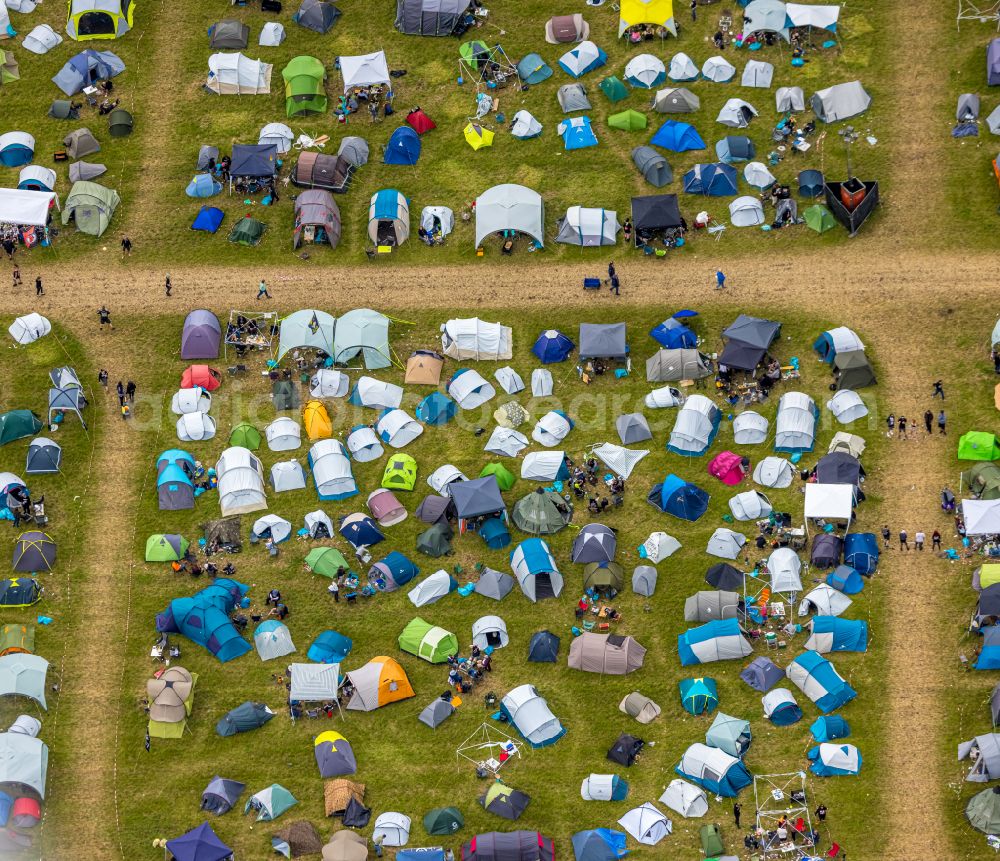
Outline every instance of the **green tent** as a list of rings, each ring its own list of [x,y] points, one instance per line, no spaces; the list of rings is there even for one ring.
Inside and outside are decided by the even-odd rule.
[[[13,54],[0,49],[0,85],[10,83],[20,79],[19,66]]]
[[[968,431],[959,439],[957,459],[963,460],[986,461],[992,461],[1000,459],[1000,450],[994,434],[986,432],[974,431]]]
[[[42,429],[42,422],[31,410],[13,410],[0,415],[0,445],[4,445],[18,439],[35,435]]]
[[[981,462],[976,464],[970,469],[962,473],[962,483],[981,499],[986,500],[1000,499],[1000,465],[990,462]]]
[[[472,40],[464,43],[460,46],[459,51],[460,56],[465,60],[471,62],[476,54],[489,54],[489,49],[487,45],[480,40]]]
[[[259,244],[266,229],[266,225],[259,221],[249,216],[243,216],[233,227],[228,237],[228,241],[246,246],[252,247]]]
[[[553,534],[566,527],[573,514],[561,496],[553,492],[539,488],[521,499],[515,504],[512,514],[512,518],[516,526],[523,531],[535,535]],[[566,513],[560,511],[560,507],[567,509]]]
[[[116,209],[121,201],[117,192],[94,182],[80,181],[74,183],[66,200],[62,213],[62,222],[64,226],[74,219],[78,231],[93,236],[101,236],[108,227]]]
[[[436,836],[453,834],[464,826],[464,818],[458,809],[454,807],[434,808],[423,817],[423,825],[429,835]]]
[[[816,232],[821,234],[835,227],[837,223],[832,214],[824,205],[816,204],[804,210],[803,216],[807,226]]]
[[[971,826],[975,829],[987,835],[994,835],[1000,833],[1000,786],[984,789],[971,798],[966,807],[965,812]]]
[[[721,836],[721,830],[718,824],[713,823],[701,827],[699,833],[703,851],[706,856],[711,857],[722,855],[724,851],[724,846]]]
[[[0,656],[18,653],[24,653],[33,654],[35,650],[34,637],[34,627],[30,625],[7,623],[0,628]]]
[[[305,559],[305,566],[312,572],[332,579],[340,568],[349,571],[350,567],[347,561],[339,549],[328,547],[318,547],[310,550]]]
[[[252,451],[256,451],[260,448],[262,441],[262,436],[258,429],[248,422],[240,422],[233,430],[229,438],[229,446],[240,446],[248,449]]]
[[[486,465],[480,473],[480,477],[485,477],[490,475],[494,476],[501,491],[504,492],[509,491],[515,483],[516,479],[514,475],[504,466],[500,462],[495,462]]]
[[[324,89],[324,83],[326,79],[326,71],[321,61],[311,56],[297,56],[283,69],[282,74],[285,84],[286,115],[291,118],[326,113],[328,102]]]
[[[593,562],[584,565],[584,589],[594,588],[600,590],[608,590],[612,589],[618,592],[622,590],[624,579],[623,569],[619,563],[611,561],[603,563]]]
[[[381,485],[385,488],[412,491],[415,485],[417,473],[416,461],[410,455],[403,453],[394,453],[390,458],[385,468]]]
[[[600,83],[599,87],[606,97],[613,103],[623,100],[628,97],[628,91],[622,81],[615,76],[609,76]]]
[[[609,116],[608,123],[610,127],[626,131],[635,131],[647,128],[647,119],[645,115],[629,108],[628,110]]]
[[[147,540],[145,554],[145,562],[171,562],[178,561],[184,557],[189,547],[189,541],[182,536],[175,534],[153,534]]]
[[[435,558],[452,553],[452,547],[451,540],[453,533],[451,526],[446,522],[441,522],[432,525],[426,530],[418,535],[416,541],[416,549],[420,552]]]
[[[399,649],[423,659],[433,664],[445,662],[450,655],[456,655],[460,649],[455,634],[433,625],[416,616],[403,630],[398,639]]]

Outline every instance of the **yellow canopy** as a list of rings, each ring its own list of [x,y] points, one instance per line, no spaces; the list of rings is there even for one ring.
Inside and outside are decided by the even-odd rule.
[[[674,20],[672,0],[621,0],[620,7],[619,36],[623,35],[628,28],[643,24],[665,27],[672,35],[677,36],[676,26]]]
[[[475,150],[479,150],[480,148],[492,146],[494,138],[494,132],[477,124],[471,122],[465,127],[464,134],[466,142]]]

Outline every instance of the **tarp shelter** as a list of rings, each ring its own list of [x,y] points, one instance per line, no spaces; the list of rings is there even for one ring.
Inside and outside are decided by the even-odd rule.
[[[526,140],[537,137],[542,133],[542,126],[534,116],[527,111],[522,109],[513,116],[510,128],[512,136],[520,140]]]
[[[354,167],[343,155],[333,155],[310,151],[303,151],[299,155],[291,175],[291,182],[298,187],[323,189],[335,193],[342,193],[347,191]]]
[[[633,162],[645,180],[655,187],[660,188],[672,181],[673,177],[673,172],[665,157],[648,146],[641,146],[633,149],[631,154]]]
[[[218,578],[211,584],[192,596],[172,600],[165,611],[156,616],[156,630],[161,633],[180,633],[207,649],[221,662],[229,661],[249,651],[252,646],[241,637],[228,615],[248,591],[248,587],[227,578]]]
[[[794,86],[788,87],[778,87],[775,94],[776,106],[776,110],[780,113],[805,110],[804,94],[801,87]],[[809,171],[815,173],[819,171]]]
[[[341,15],[341,11],[331,3],[320,0],[303,0],[299,9],[292,17],[294,21],[304,28],[318,33],[324,34],[330,30]]]
[[[238,781],[215,776],[208,784],[202,795],[200,810],[212,813],[217,816],[223,815],[233,807],[247,786]]]
[[[731,64],[722,56],[716,55],[706,60],[701,69],[701,74],[703,78],[709,81],[717,83],[724,83],[732,80],[736,73],[735,67]]]
[[[825,715],[834,711],[856,697],[857,693],[840,675],[830,661],[813,651],[808,651],[794,658],[785,671],[787,676]]]
[[[218,358],[220,342],[222,337],[221,326],[215,314],[208,310],[201,309],[191,311],[186,317],[182,328],[181,339],[181,358],[186,360],[201,359],[213,359]]]
[[[93,182],[82,181],[74,184],[66,199],[62,214],[62,222],[64,226],[74,221],[78,230],[88,235],[101,236],[107,228],[121,200],[117,192]]]
[[[674,474],[669,474],[663,481],[654,485],[647,496],[647,501],[663,512],[684,520],[696,521],[706,512],[710,495],[695,485],[685,481]]]
[[[749,34],[775,33],[787,42],[789,37],[786,9],[786,4],[777,0],[753,0],[745,5],[744,14],[743,32]]]
[[[591,247],[616,244],[618,232],[621,228],[615,211],[577,206],[569,206],[565,215],[557,224],[556,242],[587,247]]]
[[[295,652],[295,647],[288,629],[284,623],[274,619],[261,622],[254,631],[254,645],[262,662],[286,656]]]
[[[0,657],[0,697],[11,696],[22,696],[34,700],[43,709],[47,709],[46,698],[46,679],[49,662],[38,655],[23,653],[8,653]],[[0,783],[6,782],[0,779]]]
[[[225,19],[208,28],[209,47],[217,49],[242,49],[247,47],[250,31],[247,25],[235,19]]]
[[[820,776],[845,776],[856,775],[860,772],[862,761],[860,753],[855,745],[823,743],[809,751],[807,755],[812,762],[810,766],[810,771]]]
[[[394,189],[384,189],[377,192],[372,196],[369,209],[368,236],[377,246],[398,246],[404,243],[409,235],[409,202],[402,193]]]
[[[607,61],[607,54],[592,41],[584,40],[559,58],[558,64],[564,72],[574,78],[578,78],[604,65]]]
[[[21,317],[17,317],[8,328],[8,332],[17,344],[24,345],[33,343],[51,332],[51,323],[47,318],[36,312],[32,312]],[[3,218],[3,195],[4,189],[0,189],[0,218]],[[19,221],[7,223],[16,223],[22,224],[26,222]],[[26,411],[13,411],[17,412],[28,412]]]
[[[672,0],[622,0],[619,11],[618,36],[622,36],[631,28],[644,24],[651,25],[655,28],[663,27],[673,35],[677,36]]]
[[[678,635],[678,653],[682,666],[698,665],[716,661],[742,658],[752,653],[752,646],[736,618],[712,621]]]
[[[717,748],[713,748],[701,743],[694,743],[685,752],[675,770],[680,776],[687,779],[701,787],[708,792],[728,798],[736,797],[741,790],[752,783],[753,779],[741,760]]]
[[[53,30],[49,24],[39,24],[32,29],[22,42],[24,49],[38,55],[43,55],[57,46],[63,41],[61,36]]]
[[[713,443],[718,432],[721,420],[721,413],[717,406],[707,397],[697,394],[689,397],[678,411],[666,448],[673,453],[688,456],[703,456]]]
[[[540,246],[544,245],[544,208],[542,198],[537,192],[517,184],[503,184],[492,187],[480,195],[476,201],[476,246],[480,246],[485,238],[497,232],[514,231],[527,234]]]
[[[62,451],[59,445],[52,440],[44,437],[37,437],[30,442],[26,458],[25,473],[30,474],[50,474],[59,472],[62,458]]]
[[[813,28],[836,32],[839,15],[841,9],[840,5],[787,3],[785,7],[786,15],[786,26],[790,28],[795,27]]]
[[[530,86],[536,85],[551,77],[554,72],[537,53],[529,53],[517,63],[516,67],[518,76],[523,84]]]
[[[536,831],[521,830],[512,832],[492,832],[477,834],[470,840],[462,844],[461,861],[554,861],[555,855],[553,841]]]
[[[455,34],[461,27],[471,0],[397,0],[395,26],[402,34],[426,36],[446,36]]]
[[[358,492],[356,483],[352,473],[349,455],[341,442],[335,439],[321,439],[310,448],[308,459],[319,498],[327,501],[344,499],[354,495]]]
[[[586,631],[574,638],[569,651],[568,666],[573,669],[604,674],[619,675],[634,672],[642,667],[646,649],[630,636],[623,637],[619,635],[601,634]]]
[[[87,87],[95,85],[99,81],[108,80],[125,71],[125,64],[117,55],[109,51],[96,51],[88,49],[72,57],[51,80],[66,96],[71,97]]]
[[[859,81],[855,81],[836,85],[818,91],[810,98],[810,105],[818,119],[824,122],[836,122],[848,119],[865,112],[871,103],[871,98]]]
[[[661,60],[650,54],[639,54],[629,60],[624,69],[625,80],[632,86],[636,88],[651,89],[662,83],[666,78],[666,68]]]
[[[507,693],[501,700],[501,712],[506,714],[511,724],[526,741],[534,748],[544,747],[553,744],[567,732],[535,687],[529,684],[523,684]]]
[[[706,148],[706,144],[693,126],[688,123],[671,120],[666,120],[651,138],[650,144],[678,153],[694,150],[701,150]]]
[[[311,56],[298,56],[289,62],[282,71],[285,88],[286,117],[300,117],[326,113],[328,101],[324,89],[326,77],[325,67],[321,61]],[[333,8],[323,2],[317,5]]]
[[[703,790],[684,780],[677,778],[670,782],[659,799],[660,803],[686,818],[697,818],[705,815],[708,811],[707,796]]]
[[[603,358],[623,360],[628,356],[628,348],[626,342],[626,323],[581,323],[579,331],[579,355],[581,359],[592,358]]]
[[[344,84],[344,93],[356,88],[368,87],[381,84],[386,85],[391,83],[386,57],[384,51],[379,51],[368,54],[340,57],[340,66]]]
[[[415,165],[419,159],[422,147],[420,138],[416,131],[409,126],[402,126],[393,131],[385,148],[383,160],[386,165]]]
[[[222,95],[256,95],[269,94],[272,69],[272,65],[253,60],[240,53],[220,53],[210,55],[208,62],[209,70],[205,85],[207,91]]]
[[[233,850],[221,841],[207,822],[203,823],[181,836],[166,841],[166,850],[175,861],[224,861],[232,857]]]
[[[642,845],[655,845],[672,832],[672,825],[669,819],[650,802],[644,804],[627,812],[618,820],[618,824]]]
[[[784,688],[776,688],[766,693],[761,699],[764,715],[774,726],[789,726],[796,723],[802,719],[803,714],[792,693]]]
[[[553,16],[545,23],[545,39],[548,44],[555,44],[577,42],[588,39],[590,31],[590,26],[584,19],[581,13]]]

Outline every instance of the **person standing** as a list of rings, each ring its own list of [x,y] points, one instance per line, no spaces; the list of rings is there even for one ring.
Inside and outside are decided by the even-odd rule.
[[[933,430],[933,424],[934,416],[932,410],[927,410],[924,414],[924,421],[926,432],[927,434],[931,434]]]
[[[945,395],[943,389],[943,380],[938,380],[933,383],[933,393],[932,397],[939,397],[943,400],[945,400]]]
[[[899,540],[900,550],[904,550],[909,551],[908,535],[905,529],[899,531]]]
[[[887,436],[891,437],[894,432],[896,420],[894,414],[890,413],[886,418],[887,432]]]
[[[915,533],[914,540],[914,545],[916,550],[922,552],[924,548],[925,538],[925,533],[919,530]]]
[[[608,275],[609,281],[614,279],[616,276],[616,270],[615,265],[612,260],[608,265]]]
[[[887,524],[882,526],[881,532],[884,546],[885,550],[890,548],[891,532]]]
[[[385,837],[384,832],[379,832],[378,835],[374,837],[373,843],[375,850],[376,857],[381,858],[383,855],[383,845]]]
[[[898,419],[899,435],[899,439],[906,439],[907,424],[907,420],[905,416],[901,415]]]
[[[262,278],[259,283],[258,288],[258,292],[256,298],[258,301],[262,298],[266,298],[271,299],[272,297],[268,290],[265,279]]]
[[[44,295],[44,290],[41,276],[37,276],[35,282],[36,296],[40,296]]]
[[[943,409],[939,411],[937,419],[938,428],[941,435],[946,435],[946,415]]]
[[[825,804],[821,803],[816,810],[815,813],[819,822],[825,822],[827,811]]]
[[[127,235],[123,234],[121,240],[121,245],[123,257],[129,257],[131,253],[132,249],[132,243],[130,239]]]
[[[334,578],[328,587],[328,592],[333,596],[335,603],[339,603],[339,599],[340,587],[337,578]]]
[[[2,245],[4,251],[7,255],[9,260],[13,261],[16,248],[16,245],[13,239],[9,237],[5,237],[3,240]]]
[[[103,304],[98,311],[100,330],[103,331],[105,326],[109,326],[113,331],[114,327],[111,321],[110,312]]]
[[[109,379],[109,375],[107,369],[101,368],[98,374],[98,380],[100,385],[104,388],[105,392],[107,392]]]
[[[133,380],[128,380],[126,387],[126,397],[130,403],[134,403],[134,398],[136,391],[136,385]]]
[[[736,828],[739,829],[740,827],[741,811],[742,809],[740,803],[734,803],[733,808],[733,814]]]
[[[697,21],[697,0],[691,0],[690,7],[691,19],[693,23]]]
[[[124,405],[125,401],[125,390],[123,382],[120,379],[117,383],[116,388],[117,394],[121,405]]]
[[[165,296],[169,298],[172,294],[172,283],[170,273],[168,272],[165,278]]]
[[[726,278],[725,274],[720,270],[722,269],[717,269],[715,275],[716,285],[716,289],[723,289],[725,286]]]
[[[935,529],[932,534],[932,550],[941,550],[941,535],[938,529]]]
[[[613,292],[616,296],[620,296],[620,281],[618,276],[615,274],[610,277],[611,284],[610,288],[610,292]]]
[[[13,266],[12,276],[13,278],[13,287],[17,287],[22,284],[22,280],[19,265],[15,262]]]

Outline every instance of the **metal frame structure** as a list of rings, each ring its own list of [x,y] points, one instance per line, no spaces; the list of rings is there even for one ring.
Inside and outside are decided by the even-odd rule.
[[[959,30],[963,21],[976,21],[980,23],[989,23],[996,22],[997,30],[1000,31],[1000,0],[989,0],[985,3],[974,2],[974,0],[959,0],[956,23]]]
[[[495,778],[502,768],[514,758],[520,759],[523,743],[491,723],[484,722],[456,748],[456,759],[463,759],[491,773]],[[498,757],[501,752],[506,753],[507,757],[503,761]]]
[[[243,311],[232,309],[230,313],[228,324],[223,340],[224,356],[228,359],[228,349],[242,346],[249,350],[256,349],[266,349],[269,358],[273,358],[275,336],[271,334],[272,326],[280,322],[280,316],[277,312]],[[262,338],[253,342],[231,339],[229,326],[236,327],[239,317],[255,321]]]
[[[778,842],[776,838],[767,836],[776,831],[780,818],[784,816],[790,833],[797,830],[793,827],[800,818],[804,821],[803,832],[812,835],[812,826],[806,787],[806,772],[797,772],[754,776],[754,795],[756,832],[761,845],[758,851],[761,861],[772,859],[809,859],[815,857],[815,847],[803,840]],[[801,800],[792,800],[792,793],[801,794]]]

